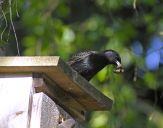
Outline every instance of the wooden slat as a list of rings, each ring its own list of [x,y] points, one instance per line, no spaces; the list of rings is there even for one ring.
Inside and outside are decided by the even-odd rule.
[[[56,128],[58,124],[59,121],[59,117],[60,113],[56,105],[49,97],[42,93],[37,93],[33,95],[33,97],[32,112],[31,117],[30,128]]]
[[[71,94],[65,91],[61,88],[58,86],[57,85],[54,81],[52,81],[45,76],[44,75],[36,74],[34,74],[34,78],[33,85],[35,87],[35,91],[38,92],[36,93],[43,92],[53,99],[57,104],[63,107],[64,107],[64,109],[72,115],[76,120],[81,121],[85,120],[85,111],[84,107],[75,100],[71,95]],[[35,76],[37,75],[37,77]]]
[[[47,56],[43,56],[45,57],[0,57],[0,73],[42,73],[46,75],[49,78],[57,83],[57,85],[61,87],[62,89],[71,94],[72,97],[82,105],[85,109],[90,111],[97,110],[107,110],[111,109],[112,104],[112,100],[109,98],[105,96],[91,85],[75,71],[73,70],[66,64],[57,56],[53,56],[49,57]]]
[[[68,113],[59,106],[50,98],[45,94],[43,93],[35,93],[33,96],[32,112],[30,124],[30,128],[73,128],[81,128],[81,127],[78,123],[78,122],[73,119]]]

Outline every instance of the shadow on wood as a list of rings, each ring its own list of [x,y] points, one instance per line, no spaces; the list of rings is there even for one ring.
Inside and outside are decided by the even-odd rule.
[[[46,94],[54,101],[59,105],[64,108],[64,110],[68,112],[74,118],[79,121],[83,121],[85,117],[85,112],[87,111],[106,110],[110,110],[112,105],[112,100],[104,95],[90,84],[75,71],[72,69],[63,61],[57,56],[49,56],[51,57],[45,56],[41,57],[37,56],[38,57],[0,57],[0,68],[1,80],[4,78],[17,78],[21,77],[26,74],[31,75],[32,81],[32,87],[30,84],[29,87],[33,90],[33,94],[41,92],[43,92]],[[12,87],[13,86],[18,89],[17,83],[13,83]],[[12,90],[16,93],[18,91]],[[29,97],[32,94],[30,93],[31,94],[27,96]]]

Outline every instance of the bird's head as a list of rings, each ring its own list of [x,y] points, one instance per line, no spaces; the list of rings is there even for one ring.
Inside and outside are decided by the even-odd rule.
[[[108,62],[108,64],[112,64],[116,66],[116,69],[114,71],[117,73],[124,72],[123,65],[122,67],[120,55],[115,51],[113,50],[107,50],[103,52],[105,57],[106,57],[106,58]]]

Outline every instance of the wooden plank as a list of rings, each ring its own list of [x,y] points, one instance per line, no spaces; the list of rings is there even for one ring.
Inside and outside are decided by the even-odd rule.
[[[57,108],[56,104],[47,96],[42,93],[37,93],[33,95],[32,113],[31,119],[30,128],[56,128],[58,124],[59,118],[59,114],[60,114],[58,109]]]
[[[76,120],[81,121],[85,120],[85,110],[82,105],[77,102],[69,93],[65,91],[61,88],[58,86],[57,85],[54,81],[52,81],[45,76],[43,75],[36,74],[35,73],[34,77],[33,86],[34,86],[37,93],[42,92],[43,92],[53,99],[58,104],[63,107],[64,107],[64,109],[72,115]],[[36,76],[36,75],[37,75],[37,79]],[[45,77],[45,81],[44,79]]]
[[[10,75],[4,76],[6,75],[0,75],[0,103],[1,101],[0,110],[0,128],[29,128],[30,116],[31,112],[30,107],[31,109],[31,97],[33,92],[32,87],[32,75],[16,76]]]
[[[56,78],[58,83],[60,83],[60,86],[63,88],[65,88],[65,90],[71,93],[75,99],[81,103],[87,111],[102,110],[110,110],[112,106],[113,101],[108,97],[107,97],[95,88],[85,79],[79,75],[76,71],[71,68],[61,60],[58,63],[58,70],[60,70],[59,73],[63,75],[62,76],[62,78],[65,80],[60,79],[61,77]],[[70,86],[66,88],[67,83]],[[65,75],[62,74],[67,74]]]
[[[73,125],[73,128],[79,128],[79,124],[67,113],[60,107],[51,99],[46,95],[43,93],[37,93],[33,95],[32,115],[31,117],[30,128],[72,128]]]
[[[109,98],[105,96],[91,85],[75,71],[72,69],[66,64],[57,56],[45,57],[46,56],[42,57],[0,57],[0,73],[26,73],[24,72],[31,73],[42,73],[55,82],[59,86],[67,92],[71,94],[71,96],[81,104],[85,109],[89,111],[98,110],[107,110],[111,109],[112,104],[112,100]]]

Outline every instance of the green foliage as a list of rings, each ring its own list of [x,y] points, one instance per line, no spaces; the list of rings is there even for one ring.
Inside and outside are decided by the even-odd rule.
[[[150,40],[154,35],[163,38],[159,35],[163,30],[163,11],[161,2],[153,0],[146,0],[136,1],[136,9],[133,8],[133,4],[134,0],[123,0],[125,1],[117,0],[79,0],[75,1],[71,0],[67,1],[68,0],[35,0],[31,1],[19,0],[18,5],[18,9],[20,14],[20,18],[15,20],[20,25],[17,29],[19,28],[19,33],[24,33],[19,38],[22,47],[23,55],[58,55],[66,61],[70,55],[77,51],[85,50],[97,50],[112,49],[116,50],[120,53],[125,70],[126,70],[124,74],[113,74],[114,67],[110,66],[105,68],[99,72],[91,82],[92,84],[110,98],[114,100],[113,106],[111,112],[94,112],[90,114],[90,119],[88,122],[88,128],[163,128],[162,119],[162,111],[159,111],[159,108],[152,108],[153,104],[143,104],[138,96],[138,93],[144,93],[144,90],[149,89],[157,90],[158,88],[162,88],[162,79],[163,73],[161,63],[158,70],[152,71],[148,70],[145,63],[146,55],[148,55],[147,51],[150,46]],[[142,47],[142,53],[139,55],[135,54],[132,49],[132,43],[138,41],[139,41]],[[141,72],[136,71],[140,69]],[[155,116],[151,116],[153,113]]]
[[[156,89],[157,87],[157,76],[152,74],[153,73],[146,73],[144,77],[144,79],[146,83],[145,86],[146,84],[149,88]]]

